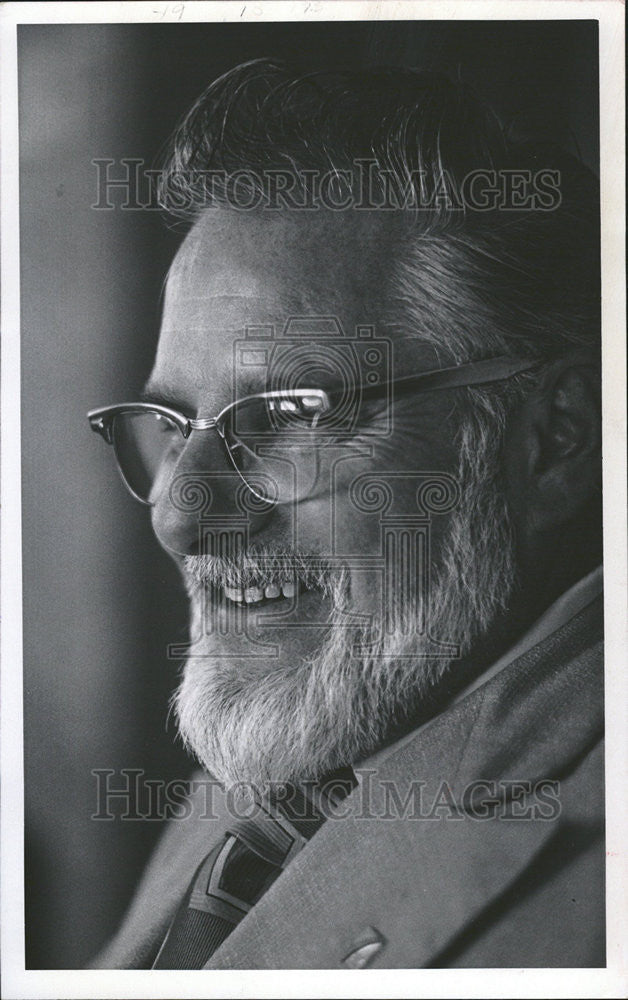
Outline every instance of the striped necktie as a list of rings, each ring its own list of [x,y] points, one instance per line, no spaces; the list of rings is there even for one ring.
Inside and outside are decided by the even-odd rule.
[[[195,873],[153,965],[153,969],[202,969],[217,949],[321,826],[330,812],[355,786],[356,781],[351,768],[343,768],[319,782],[300,785],[283,785],[276,788],[272,799],[250,800],[251,818],[232,820],[222,839],[202,861]]]

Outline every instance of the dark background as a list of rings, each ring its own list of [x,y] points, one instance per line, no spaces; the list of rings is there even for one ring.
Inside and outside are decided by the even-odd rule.
[[[166,720],[169,695],[176,682],[177,665],[166,659],[166,644],[185,635],[185,604],[169,562],[153,541],[147,514],[127,496],[115,475],[111,453],[90,431],[84,414],[91,407],[135,397],[150,368],[159,322],[159,298],[164,275],[181,236],[153,212],[98,211],[89,207],[97,200],[95,158],[140,157],[151,165],[180,116],[211,80],[238,62],[266,55],[288,57],[304,70],[388,63],[443,69],[468,81],[507,120],[515,119],[518,130],[543,129],[570,142],[594,170],[598,163],[597,26],[596,22],[483,22],[21,26],[18,30],[20,107],[21,208],[23,530],[26,817],[26,908],[27,968],[81,968],[112,933],[128,901],[161,824],[147,821],[96,821],[96,782],[91,769],[143,768],[148,778],[186,777],[191,768]]]

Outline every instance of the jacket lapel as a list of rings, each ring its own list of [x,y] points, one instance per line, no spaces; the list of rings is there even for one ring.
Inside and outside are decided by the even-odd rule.
[[[435,961],[458,934],[504,896],[556,835],[560,821],[506,819],[486,822],[454,809],[471,781],[561,779],[601,736],[603,721],[603,692],[600,649],[601,601],[597,601],[498,675],[385,756],[368,774],[366,768],[359,786],[305,848],[212,957],[206,968],[339,968],[371,931],[384,945],[372,950],[372,967],[424,967]]]

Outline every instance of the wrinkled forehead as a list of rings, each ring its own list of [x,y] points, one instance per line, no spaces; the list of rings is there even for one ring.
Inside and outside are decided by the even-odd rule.
[[[356,313],[379,312],[388,277],[393,227],[374,215],[369,219],[348,213],[251,213],[222,209],[208,209],[196,223],[184,241],[171,267],[167,282],[162,330],[202,322],[208,306],[219,298],[227,321],[231,312],[240,312],[244,303],[248,322],[270,322],[292,314],[335,313],[345,322],[354,320]],[[363,314],[359,319],[365,323],[369,318]]]
[[[371,328],[373,336],[386,339],[386,354],[394,363],[389,376],[436,367],[432,348],[421,343],[409,324],[404,322],[404,309],[395,302],[394,269],[404,237],[403,220],[395,220],[390,213],[250,213],[211,208],[198,220],[178,251],[168,278],[161,331],[151,383],[176,387],[175,396],[192,400],[195,395],[205,395],[208,383],[228,385],[236,363],[233,358],[241,339],[260,334],[257,327],[264,327],[263,337],[279,338],[283,351],[288,333],[293,336],[295,319],[307,320],[298,333],[303,365],[310,356],[305,350],[306,341],[320,352],[363,336],[363,328]]]

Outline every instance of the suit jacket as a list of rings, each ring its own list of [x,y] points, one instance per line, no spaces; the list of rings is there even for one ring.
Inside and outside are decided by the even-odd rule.
[[[374,968],[477,967],[588,967],[605,965],[604,900],[604,820],[602,600],[597,598],[563,626],[388,753],[362,776],[362,781],[274,883],[211,958],[206,967],[219,969],[344,968],[363,943],[378,940],[367,963]],[[196,866],[230,826],[224,799],[214,799],[214,819],[203,818],[207,794],[202,790],[191,800],[192,816],[169,824],[147,868],[118,936],[93,964],[97,968],[149,968]],[[421,804],[412,795],[420,784],[423,794]]]

